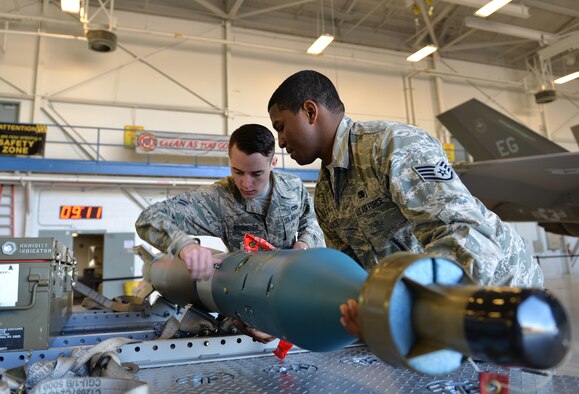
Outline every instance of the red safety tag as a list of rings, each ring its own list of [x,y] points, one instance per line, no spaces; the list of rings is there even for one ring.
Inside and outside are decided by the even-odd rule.
[[[277,248],[262,238],[249,234],[244,234],[244,249],[248,251],[269,250],[273,250]]]
[[[244,234],[244,249],[248,251],[269,250],[273,250],[277,248],[265,240],[259,237],[249,234]],[[283,360],[293,345],[286,341],[280,339],[278,346],[273,352],[280,360]]]
[[[276,349],[272,352],[281,360],[283,360],[286,356],[288,352],[293,346],[294,345],[284,340],[280,340],[278,345]]]
[[[480,394],[509,394],[509,376],[507,375],[488,372],[479,372],[479,390]]]

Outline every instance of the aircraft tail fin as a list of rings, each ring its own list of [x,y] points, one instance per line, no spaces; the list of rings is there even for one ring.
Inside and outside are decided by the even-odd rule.
[[[571,127],[572,132],[577,143],[579,146],[579,125],[576,125]]]
[[[521,124],[475,99],[472,99],[437,116],[440,121],[473,157],[475,161],[479,161],[530,156],[567,152],[565,149]]]

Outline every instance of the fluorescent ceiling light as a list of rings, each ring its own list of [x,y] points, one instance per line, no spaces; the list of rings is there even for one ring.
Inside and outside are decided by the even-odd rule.
[[[64,12],[79,14],[80,12],[80,0],[61,0],[61,10]]]
[[[554,81],[555,84],[563,84],[577,78],[579,78],[579,71],[575,72],[559,78],[555,80]]]
[[[524,5],[518,4],[513,4],[512,2],[497,10],[497,13],[508,15],[520,18],[530,18],[529,7]],[[439,2],[443,2],[472,8],[477,9],[481,8],[489,2],[489,0],[438,0]],[[525,3],[528,3],[532,0],[525,0]],[[542,2],[545,0],[534,0]]]
[[[433,45],[428,45],[413,54],[409,56],[408,56],[406,60],[410,62],[417,62],[421,60],[427,56],[433,53],[438,49],[437,46]]]
[[[510,2],[512,1],[510,0],[492,0],[484,6],[475,12],[475,15],[481,17],[486,17],[490,15]]]
[[[332,35],[327,34],[323,34],[308,48],[307,52],[308,54],[317,55],[321,53],[334,39],[334,36]]]

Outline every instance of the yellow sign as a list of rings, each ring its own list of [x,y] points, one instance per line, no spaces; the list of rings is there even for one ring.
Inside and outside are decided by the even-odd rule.
[[[450,143],[446,144],[442,144],[443,148],[444,149],[449,160],[449,162],[455,162],[456,158],[455,157],[455,145]]]
[[[144,130],[144,126],[143,126],[126,125],[124,129],[124,147],[130,149],[134,149],[136,145],[136,132]]]
[[[44,147],[46,139],[47,125],[7,123],[0,123],[0,155],[28,155],[26,156],[38,155],[42,156],[44,153]]]

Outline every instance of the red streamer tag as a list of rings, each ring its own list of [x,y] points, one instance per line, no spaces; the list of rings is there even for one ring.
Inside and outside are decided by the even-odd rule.
[[[507,375],[488,372],[479,372],[479,388],[480,394],[509,394],[509,376]]]
[[[273,250],[277,248],[262,238],[249,234],[244,234],[244,249],[248,251],[269,250]]]
[[[284,340],[280,340],[278,345],[276,349],[272,352],[281,360],[283,360],[286,356],[288,352],[293,346],[294,345]]]
[[[277,248],[262,238],[249,234],[244,234],[244,249],[249,251],[268,250],[273,250]],[[286,356],[289,350],[292,348],[293,344],[283,340],[280,340],[278,346],[273,352],[280,360],[283,360]]]

